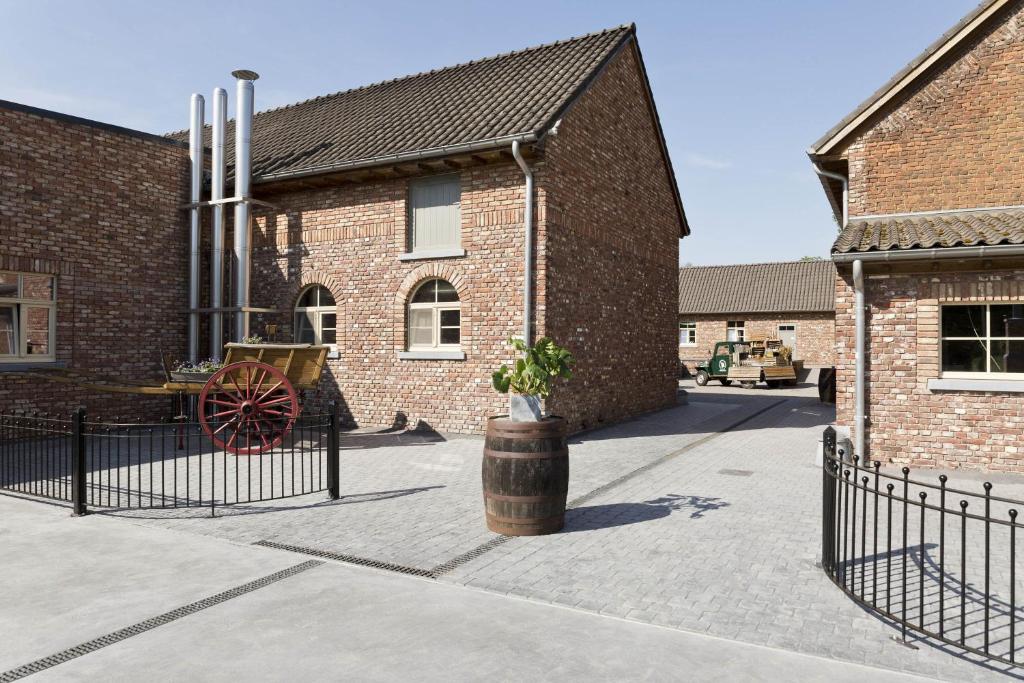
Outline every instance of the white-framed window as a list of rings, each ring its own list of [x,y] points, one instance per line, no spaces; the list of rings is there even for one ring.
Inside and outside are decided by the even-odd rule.
[[[745,341],[745,321],[737,321],[727,321],[727,341]]]
[[[679,322],[679,346],[695,346],[697,342],[696,339],[696,322]]]
[[[943,304],[940,309],[941,322],[940,366],[943,377],[956,378],[975,378],[981,376],[997,379],[1024,379],[1024,303],[1018,304]]]
[[[461,246],[461,190],[460,177],[456,175],[443,175],[414,180],[409,183],[409,251],[413,253],[456,249]]]
[[[0,362],[46,361],[55,359],[56,291],[55,277],[47,274],[0,272]]]
[[[461,304],[455,288],[448,282],[442,279],[431,279],[419,286],[410,299],[408,306],[407,323],[407,342],[409,351],[452,350],[460,349],[461,339]]]
[[[319,285],[314,285],[307,288],[301,293],[294,311],[294,342],[329,346],[333,350],[337,350],[337,312],[335,299],[326,287]]]

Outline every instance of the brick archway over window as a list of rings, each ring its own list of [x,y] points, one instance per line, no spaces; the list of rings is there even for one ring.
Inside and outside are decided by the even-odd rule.
[[[470,325],[472,314],[471,297],[464,277],[455,266],[445,263],[432,263],[419,266],[406,275],[396,293],[393,310],[394,347],[396,352],[406,349],[406,309],[409,298],[419,285],[426,281],[434,279],[442,279],[447,281],[455,288],[461,303],[461,343],[464,348],[471,342]]]
[[[343,349],[347,338],[348,327],[345,323],[342,288],[334,276],[320,270],[305,270],[286,292],[285,302],[288,324],[294,339],[294,309],[302,292],[311,286],[317,285],[325,287],[334,298],[336,306],[337,324],[336,341],[339,351]]]

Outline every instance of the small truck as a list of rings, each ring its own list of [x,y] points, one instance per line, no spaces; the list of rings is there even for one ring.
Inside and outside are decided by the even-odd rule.
[[[743,341],[721,341],[716,343],[711,358],[698,364],[695,380],[698,386],[704,386],[712,379],[717,379],[724,386],[729,386],[733,381],[737,381],[745,388],[753,388],[758,381],[763,381],[771,388],[776,388],[784,384],[796,385],[796,369],[790,357],[790,350],[777,339]]]

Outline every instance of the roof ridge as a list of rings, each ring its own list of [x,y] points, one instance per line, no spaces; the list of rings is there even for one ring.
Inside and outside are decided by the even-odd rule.
[[[295,108],[315,102],[416,78],[445,72],[465,67],[489,62],[499,59],[596,37],[619,31],[635,32],[636,28],[635,22],[628,23],[550,42],[479,58],[430,70],[417,72],[378,81],[346,89],[320,95],[295,102],[255,112],[254,117],[266,114]],[[188,128],[166,132],[163,137],[170,137],[190,132]]]
[[[806,261],[802,260],[779,261],[750,263],[730,264],[712,264],[684,266],[679,267],[679,271],[688,270],[716,268],[745,267],[778,265],[801,264],[824,263],[832,263],[829,259],[821,256],[819,259]]]

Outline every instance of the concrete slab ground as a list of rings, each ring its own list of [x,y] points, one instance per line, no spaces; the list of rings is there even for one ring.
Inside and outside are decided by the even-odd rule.
[[[513,680],[606,681],[616,680],[800,681],[925,680],[915,677],[592,614],[420,579],[332,563],[310,563],[316,566],[102,646],[89,645],[90,652],[37,671],[35,679],[60,681],[219,680]],[[296,555],[100,518],[67,520],[63,509],[0,496],[5,551],[0,558],[0,598],[5,606],[0,627],[0,680],[13,680],[10,670],[228,588],[296,564]]]
[[[142,534],[173,534],[185,549],[202,542],[292,558],[294,564],[327,556],[410,567],[437,578],[423,594],[425,617],[396,614],[394,623],[374,622],[389,633],[403,634],[401,617],[450,639],[474,641],[447,621],[466,618],[485,632],[519,641],[526,650],[502,649],[495,659],[512,663],[516,652],[544,649],[545,638],[472,620],[460,610],[462,597],[446,597],[455,607],[447,617],[431,611],[433,596],[489,593],[488,599],[582,613],[637,627],[663,627],[690,638],[701,633],[756,647],[954,681],[982,681],[1020,673],[979,665],[922,640],[914,651],[892,641],[896,630],[855,606],[816,566],[820,534],[821,471],[813,457],[822,429],[833,420],[833,408],[818,403],[814,385],[775,390],[712,386],[699,388],[685,382],[690,404],[573,437],[570,506],[565,532],[548,537],[511,539],[490,534],[483,525],[480,494],[480,438],[364,431],[342,437],[342,500],[328,502],[323,494],[220,509],[212,520],[207,510],[117,512],[83,520],[108,534],[123,526]],[[291,586],[308,586],[330,609],[362,616],[379,599],[370,586],[361,594],[368,604],[344,602],[319,582],[336,567],[329,563],[224,602],[117,645],[131,647],[162,630],[172,633],[253,601],[266,600]],[[313,641],[319,624],[334,629],[296,594],[292,606],[267,603],[266,609]],[[383,658],[389,641],[341,630],[336,633]],[[472,659],[474,655],[446,649],[428,634],[404,634],[401,638],[423,638],[450,655]],[[679,679],[661,669],[636,669],[636,677]],[[768,680],[797,680],[784,669],[760,671]],[[349,574],[341,574],[340,597],[357,590]],[[255,542],[295,547],[294,554],[251,546]],[[580,676],[619,675],[622,670],[587,668]],[[769,650],[732,650],[732,657],[760,657]],[[216,639],[194,645],[214,658]],[[669,660],[665,666],[700,666],[699,660]],[[724,668],[735,681],[758,673]],[[672,654],[654,654],[640,648],[656,666]],[[272,618],[259,627],[278,634]],[[688,640],[682,649],[711,647]],[[194,640],[183,630],[180,637],[192,648]],[[252,574],[241,573],[238,581],[252,581]],[[718,671],[700,671],[714,681]],[[84,521],[61,519],[70,526]]]

